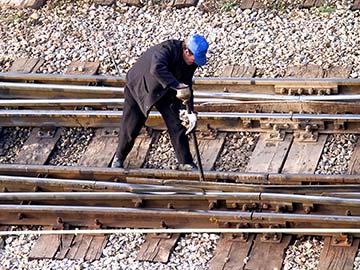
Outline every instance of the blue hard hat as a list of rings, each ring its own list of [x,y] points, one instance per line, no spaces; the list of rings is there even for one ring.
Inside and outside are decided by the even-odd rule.
[[[196,34],[194,34],[189,37],[188,42],[188,47],[192,53],[193,53],[195,62],[198,66],[202,66],[206,64],[206,54],[209,46],[207,40],[202,35]]]

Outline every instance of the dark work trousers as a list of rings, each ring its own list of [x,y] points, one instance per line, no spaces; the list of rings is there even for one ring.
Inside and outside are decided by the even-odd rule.
[[[179,116],[179,111],[181,107],[181,101],[176,98],[175,94],[170,92],[170,89],[161,99],[154,104],[157,109],[161,114],[166,124],[168,131],[175,153],[177,159],[180,164],[188,164],[193,162],[192,156],[189,147],[188,137],[185,135],[186,129],[181,123]],[[134,144],[136,138],[139,134],[146,121],[147,117],[143,113],[127,87],[125,87],[125,99],[121,124],[119,134],[119,142],[116,153],[119,160],[124,161],[131,150]]]

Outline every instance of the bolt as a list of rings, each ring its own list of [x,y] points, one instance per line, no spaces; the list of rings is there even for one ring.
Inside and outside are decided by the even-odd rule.
[[[278,241],[279,239],[279,237],[277,233],[275,233],[273,237],[274,241]]]

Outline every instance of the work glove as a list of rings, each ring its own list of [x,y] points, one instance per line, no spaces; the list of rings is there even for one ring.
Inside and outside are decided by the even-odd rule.
[[[173,88],[176,92],[176,97],[181,100],[182,100],[184,104],[191,98],[191,92],[189,86],[185,84],[181,84],[182,86],[183,87]]]
[[[193,131],[196,127],[197,121],[197,114],[193,112],[189,113],[187,115],[189,121],[189,125],[188,129],[187,129],[185,134],[187,135]]]

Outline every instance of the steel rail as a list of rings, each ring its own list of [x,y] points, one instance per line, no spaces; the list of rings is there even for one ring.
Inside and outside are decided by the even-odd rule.
[[[26,98],[42,97],[46,96],[50,97],[65,96],[74,96],[79,95],[79,97],[91,95],[101,98],[105,96],[110,97],[124,97],[124,87],[92,86],[82,85],[50,84],[21,83],[7,82],[0,82],[0,94],[4,98],[18,98],[19,96]],[[268,94],[223,92],[222,88],[215,91],[202,91],[200,90],[194,91],[194,98],[211,99],[221,99],[235,102],[243,100],[275,100],[298,101],[351,101],[360,99],[360,95],[358,94],[317,95],[295,95]]]
[[[34,93],[35,89],[37,91],[60,92],[65,94],[67,92],[78,93],[85,92],[101,94],[107,94],[108,91],[110,95],[111,94],[122,94],[123,96],[124,91],[124,87],[99,86],[79,85],[55,84],[45,84],[33,83],[11,82],[0,82],[0,93],[5,90],[5,93],[14,90],[23,90],[30,93]]]
[[[305,119],[324,120],[333,120],[360,121],[360,114],[314,114],[292,113],[239,113],[207,112],[200,112],[198,118],[209,119],[239,119],[243,118],[248,119],[250,118],[259,120],[260,119],[282,119],[301,120]],[[77,111],[71,110],[0,110],[0,117],[21,116],[35,116],[42,117],[40,116],[55,117],[65,116],[72,117],[91,117],[118,118],[122,117],[122,111],[94,110],[81,110]],[[158,112],[150,112],[149,118],[161,118],[161,114]]]
[[[102,106],[117,106],[122,105],[123,107],[124,102],[124,98],[69,98],[65,99],[4,99],[0,100],[0,107],[8,107],[17,106],[26,107],[33,106],[31,107],[56,106]],[[195,98],[194,103],[198,105],[218,103],[233,103],[237,104],[241,102],[236,100],[226,99],[215,99]]]
[[[5,231],[0,231],[0,236],[9,236],[11,235],[15,236],[26,235],[71,235],[88,234],[92,235],[101,234],[156,234],[178,234],[182,233],[186,234],[197,233],[213,233],[220,234],[224,233],[233,234],[249,233],[252,234],[273,234],[280,233],[301,235],[299,234],[312,235],[317,235],[330,236],[338,234],[353,234],[360,235],[360,228],[195,228],[171,229],[167,228],[163,229],[135,229],[125,228],[123,229],[81,229],[59,230],[27,230]]]
[[[335,197],[327,196],[303,195],[272,193],[246,192],[222,192],[208,191],[204,192],[176,191],[143,191],[127,192],[117,191],[119,192],[25,192],[5,192],[0,193],[0,201],[66,201],[75,200],[84,205],[92,201],[98,201],[96,205],[100,205],[108,200],[128,200],[132,201],[136,200],[145,201],[164,201],[165,203],[177,201],[186,202],[190,201],[189,209],[193,208],[191,204],[197,201],[241,201],[242,203],[265,202],[269,201],[272,203],[296,203],[333,206],[340,207],[344,207],[360,208],[360,199]]]
[[[25,98],[39,98],[50,97],[54,98],[67,97],[85,97],[92,96],[100,98],[108,97],[111,98],[120,98],[124,96],[124,87],[97,86],[58,84],[48,84],[13,82],[0,82],[0,96],[10,99],[22,97]],[[244,100],[275,100],[298,101],[351,101],[360,99],[360,95],[355,92],[354,94],[319,95],[294,95],[272,94],[257,93],[239,92],[225,92],[221,89],[205,90],[194,90],[194,98],[211,99],[219,99],[228,100],[234,102]]]
[[[127,183],[111,182],[89,181],[90,180],[66,179],[44,178],[33,177],[13,176],[8,176],[0,175],[0,186],[8,192],[12,191],[26,191],[28,192],[32,190],[39,191],[45,191],[49,192],[69,190],[74,191],[94,190],[99,191],[110,191],[137,192],[155,191],[170,192],[176,191],[177,192],[202,190],[199,188],[183,187],[179,187],[163,185],[131,184]]]
[[[187,191],[211,191],[213,190],[227,192],[259,192],[297,194],[316,194],[324,196],[349,197],[357,198],[360,194],[360,185],[310,185],[282,185],[260,184],[224,183],[210,182],[203,182],[188,180],[171,180],[151,178],[140,178],[136,177],[136,184],[117,182],[96,181],[72,179],[48,178],[0,175],[0,188],[9,192],[25,192],[39,191],[46,192],[69,191],[103,191],[107,192],[114,191],[132,192],[155,191],[174,191],[178,192]],[[131,179],[127,179],[131,182]]]
[[[224,84],[225,81],[229,84],[238,84],[251,85],[258,84],[262,85],[267,84],[281,83],[285,84],[294,83],[296,84],[301,83],[320,84],[329,83],[335,83],[343,85],[356,85],[360,84],[360,79],[336,78],[298,78],[294,77],[288,78],[250,78],[228,77],[209,77],[205,78],[199,77],[194,77],[194,84]],[[74,82],[78,83],[80,82],[85,84],[92,83],[118,83],[125,82],[125,76],[92,75],[83,75],[75,74],[77,75],[65,74],[52,74],[30,73],[0,72],[0,81],[29,81],[34,82],[39,81],[44,82],[48,81],[53,82],[69,83]]]
[[[93,224],[95,220],[104,226],[117,227],[152,228],[158,228],[159,226],[170,228],[216,228],[224,224],[231,228],[243,223],[254,226],[257,224],[263,224],[267,226],[270,224],[282,224],[283,227],[303,228],[316,228],[333,226],[339,228],[359,228],[360,220],[360,216],[308,214],[274,213],[254,212],[232,211],[198,210],[190,211],[192,210],[154,209],[144,209],[117,207],[72,206],[48,205],[16,205],[9,204],[5,205],[0,205],[0,222],[3,224],[12,224],[53,225],[60,221],[66,223],[76,226],[84,226]]]
[[[193,172],[153,169],[145,169],[141,168],[137,169],[101,168],[96,167],[76,166],[61,166],[39,165],[11,164],[0,164],[0,174],[5,175],[31,176],[44,175],[51,177],[66,179],[70,179],[75,178],[81,180],[108,181],[114,181],[138,184],[139,183],[146,184],[169,185],[174,183],[173,180],[177,181],[181,180],[188,184],[198,179],[198,172]],[[217,182],[216,184],[220,185],[220,182],[250,184],[273,185],[279,184],[294,185],[310,183],[354,185],[359,184],[360,175],[342,175],[306,174],[290,174],[270,173],[238,172],[205,171],[204,174],[207,182]]]
[[[235,183],[203,182],[188,180],[163,180],[137,177],[136,179],[127,179],[128,183],[135,182],[140,184],[142,183],[147,184],[151,183],[153,184],[174,186],[194,188],[205,190],[215,190],[227,192],[265,192],[288,193],[294,194],[299,193],[327,195],[335,194],[348,194],[349,196],[358,194],[360,196],[360,184],[332,185],[323,184],[319,185],[306,185],[306,181],[310,181],[307,179],[303,185],[291,184],[290,185],[282,184],[273,185],[269,184],[249,184]]]
[[[198,130],[206,130],[210,128],[220,131],[231,132],[241,131],[264,132],[273,131],[272,126],[266,127],[266,124],[270,121],[275,125],[279,120],[283,125],[285,121],[289,126],[287,132],[292,132],[295,130],[304,130],[306,125],[311,125],[313,121],[318,127],[317,131],[325,133],[359,133],[360,114],[314,114],[292,113],[239,113],[199,112],[198,117]],[[120,119],[122,118],[122,111],[94,110],[28,110],[0,110],[0,120],[3,127],[19,126],[36,127],[41,126],[64,127],[99,127],[118,128]],[[166,128],[160,113],[156,112],[150,112],[146,125],[154,129],[161,130]],[[343,128],[338,128],[337,124],[340,120],[340,125],[348,124]],[[253,125],[249,125],[249,121],[258,121]],[[323,126],[322,122],[329,122]],[[263,121],[265,126],[260,125]]]

